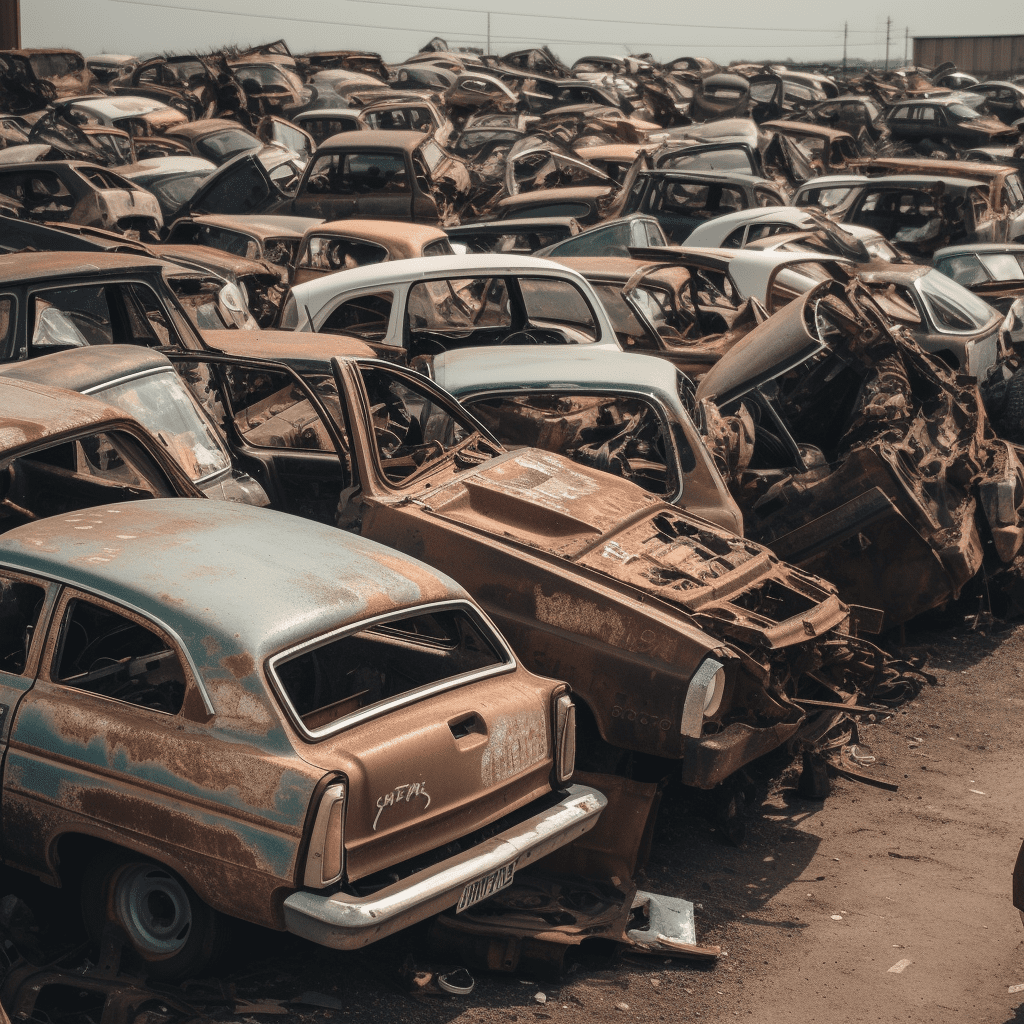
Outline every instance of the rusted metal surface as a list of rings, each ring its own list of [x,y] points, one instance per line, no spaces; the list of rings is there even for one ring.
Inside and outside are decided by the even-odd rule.
[[[0,537],[0,564],[48,583],[54,594],[35,632],[37,676],[2,686],[11,713],[4,775],[5,861],[57,882],[62,877],[64,852],[84,835],[145,855],[177,871],[211,907],[255,923],[285,928],[284,900],[301,884],[312,802],[324,778],[343,778],[348,789],[344,843],[345,885],[353,898],[381,917],[357,945],[402,927],[459,899],[443,886],[428,900],[395,881],[392,870],[423,855],[440,864],[417,875],[428,889],[460,840],[471,867],[480,841],[518,836],[509,814],[538,815],[553,790],[553,696],[565,687],[530,675],[504,650],[493,671],[430,688],[420,700],[391,701],[343,731],[312,744],[288,717],[264,666],[269,655],[351,625],[404,609],[469,606],[463,591],[428,567],[354,537],[341,544],[335,530],[230,502],[169,501],[109,506],[23,525]],[[184,689],[178,714],[154,710],[124,687],[115,697],[63,678],[58,625],[80,601],[103,608],[153,632],[180,661]],[[549,820],[536,844],[518,837],[524,863],[587,830],[600,813],[604,800],[579,785],[572,792],[585,810]],[[373,894],[385,888],[399,898],[392,908]],[[460,734],[448,724],[468,720],[480,723]],[[312,897],[314,918],[328,896]],[[242,551],[265,553],[257,562]]]
[[[1024,539],[1020,507],[1024,492],[1024,474],[1011,446],[993,438],[974,383],[927,356],[897,328],[892,328],[861,285],[823,284],[779,312],[726,355],[698,386],[698,398],[714,399],[726,417],[713,416],[708,440],[729,468],[730,485],[744,513],[748,533],[809,570],[826,572],[847,601],[882,607],[888,628],[955,597],[982,566],[984,551],[980,530],[995,532],[997,564],[1012,562]]]

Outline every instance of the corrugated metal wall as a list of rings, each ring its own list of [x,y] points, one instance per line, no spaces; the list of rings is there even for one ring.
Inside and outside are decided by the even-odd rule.
[[[991,78],[1004,78],[1011,75],[1024,74],[1024,35],[1007,36],[945,37],[914,37],[914,63],[933,68],[947,61],[953,61],[960,70],[979,76]]]

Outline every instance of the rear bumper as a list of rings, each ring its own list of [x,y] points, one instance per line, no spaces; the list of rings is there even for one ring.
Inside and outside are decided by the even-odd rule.
[[[587,786],[573,785],[559,803],[468,851],[435,865],[365,898],[338,893],[329,896],[305,891],[295,892],[284,901],[285,924],[287,931],[333,949],[352,949],[367,945],[457,904],[467,885],[513,862],[518,870],[576,839],[594,826],[608,801],[600,792]]]

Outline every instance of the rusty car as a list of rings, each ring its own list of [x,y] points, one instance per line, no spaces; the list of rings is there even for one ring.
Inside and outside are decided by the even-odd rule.
[[[455,255],[447,234],[440,228],[424,224],[399,223],[394,221],[352,218],[319,224],[306,230],[298,246],[291,282],[295,285],[343,270],[397,260],[435,256]]]
[[[836,597],[830,585],[780,562],[764,548],[661,500],[632,482],[536,448],[505,451],[482,423],[422,375],[393,363],[353,356],[332,356],[342,339],[281,341],[272,361],[240,352],[239,332],[231,332],[234,351],[168,354],[197,396],[218,419],[238,463],[262,483],[274,507],[333,524],[419,557],[455,576],[494,619],[532,670],[569,681],[580,709],[580,764],[627,774],[635,757],[661,775],[680,771],[686,784],[711,789],[758,756],[785,744],[813,743],[842,719],[845,703],[886,674],[886,659],[874,646],[852,635],[873,613],[853,611]]]
[[[230,917],[293,934],[333,948],[359,948],[452,906],[467,907],[512,883],[516,872],[592,828],[607,801],[594,789],[569,782],[574,765],[573,704],[566,685],[527,672],[480,608],[450,579],[414,559],[326,526],[243,504],[173,499],[109,504],[24,523],[0,535],[1,691],[6,704],[2,860],[59,885],[78,885],[85,926],[96,941],[110,922],[120,929],[137,969],[154,978],[177,978],[202,970],[225,948]],[[49,413],[61,427],[42,445],[47,426],[21,418],[1,463],[39,481],[71,472],[55,461],[83,430],[73,403]]]
[[[306,169],[294,197],[277,205],[273,212],[318,217],[334,220],[349,216],[445,225],[454,222],[469,192],[470,176],[464,162],[449,153],[430,136],[418,131],[367,130],[363,132],[347,132],[323,141]]]
[[[153,350],[131,345],[91,346],[55,352],[32,359],[0,366],[0,379],[60,388],[97,398],[110,407],[116,407],[142,424],[185,472],[194,486],[208,497],[257,505],[268,505],[267,495],[251,476],[233,467],[228,447],[165,356]],[[106,459],[111,464],[116,460],[111,455]]]
[[[709,369],[697,386],[697,399],[705,402],[708,438],[744,515],[745,533],[808,571],[826,571],[845,600],[875,606],[884,613],[884,629],[898,625],[957,596],[985,565],[989,582],[1012,563],[1024,542],[1024,472],[1011,443],[994,437],[975,381],[922,350],[905,327],[894,325],[856,276],[822,282],[756,327]]]
[[[26,219],[89,225],[122,232],[133,232],[155,237],[163,225],[163,216],[157,199],[153,194],[108,168],[85,162],[56,160],[0,166],[0,194],[16,206]]]
[[[170,245],[200,245],[220,249],[230,254],[250,259],[262,260],[287,269],[294,267],[298,246],[304,232],[322,222],[320,218],[302,218],[298,217],[250,214],[236,215],[202,214],[178,219],[171,225],[165,240]]]

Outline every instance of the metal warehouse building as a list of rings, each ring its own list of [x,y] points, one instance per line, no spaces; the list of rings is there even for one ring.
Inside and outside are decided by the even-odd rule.
[[[947,61],[953,61],[959,69],[979,77],[1003,78],[1024,73],[1024,35],[991,36],[914,37],[913,55],[915,64],[934,68]]]

